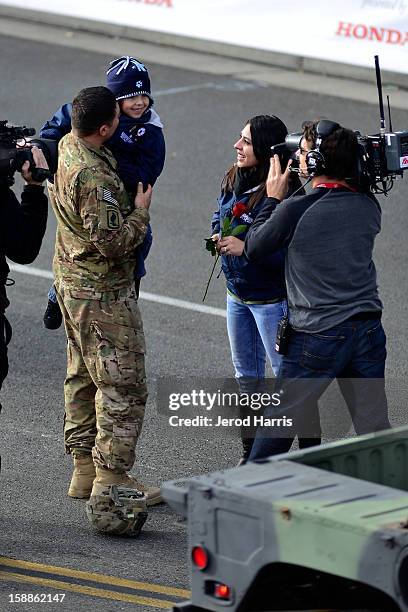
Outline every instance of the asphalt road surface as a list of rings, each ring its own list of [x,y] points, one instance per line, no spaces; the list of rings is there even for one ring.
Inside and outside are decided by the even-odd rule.
[[[45,331],[41,320],[47,300],[56,223],[50,210],[47,232],[39,258],[24,271],[13,270],[10,275],[16,282],[8,291],[11,305],[7,313],[15,332],[10,349],[10,374],[2,390],[1,451],[0,610],[90,610],[97,611],[163,608],[185,598],[189,587],[186,527],[166,504],[151,510],[140,538],[132,540],[94,535],[86,519],[83,501],[69,499],[66,494],[72,468],[70,458],[64,454],[62,431],[65,342],[63,330]],[[203,247],[223,171],[234,161],[233,145],[245,121],[254,114],[277,113],[294,132],[304,119],[326,116],[367,134],[378,130],[378,113],[375,105],[288,89],[221,74],[214,74],[149,63],[157,109],[165,125],[167,160],[164,172],[156,186],[151,211],[155,242],[148,260],[148,276],[143,280],[141,305],[148,349],[147,362],[150,395],[143,433],[137,449],[136,474],[153,483],[233,466],[240,456],[239,439],[172,431],[156,410],[157,380],[172,376],[231,377],[232,371],[224,318],[225,288],[222,277],[212,282],[206,304],[213,308],[203,313],[199,308],[212,261]],[[104,83],[104,67],[112,55],[19,39],[0,37],[1,119],[38,128],[62,103],[70,100],[81,87]],[[381,296],[385,305],[384,323],[388,338],[388,392],[393,423],[404,424],[406,409],[408,278],[406,237],[408,226],[407,179],[398,183],[388,198],[383,200],[383,230],[375,246]],[[394,128],[408,129],[408,112],[400,109],[393,116]],[[29,594],[50,597],[40,602],[26,600],[17,604],[18,595]]]

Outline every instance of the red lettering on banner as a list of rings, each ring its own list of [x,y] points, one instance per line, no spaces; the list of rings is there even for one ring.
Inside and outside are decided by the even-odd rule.
[[[375,39],[380,42],[384,42],[385,31],[382,27],[379,31],[379,29],[374,27],[370,27],[370,40],[374,40]]]
[[[150,5],[163,6],[165,6],[169,8],[174,8],[173,4],[173,0],[117,0],[120,1],[124,1],[138,3],[142,3]]]
[[[391,29],[387,31],[387,38],[386,42],[389,44],[400,44],[403,38],[402,33],[397,30]]]
[[[351,37],[351,32],[353,25],[354,24],[349,23],[339,22],[338,31],[337,29],[336,35],[342,36]]]
[[[373,26],[369,26],[365,24],[355,24],[339,21],[336,35],[350,38],[354,38],[358,40],[365,40],[381,42],[386,44],[399,45],[404,45],[408,43],[408,32],[402,32],[396,29],[380,28]]]
[[[362,39],[367,38],[368,33],[368,29],[365,25],[361,24],[359,24],[353,27],[353,36],[358,39]]]
[[[402,157],[401,163],[401,167],[403,167],[408,166],[408,157],[404,157],[403,159]]]
[[[168,7],[172,8],[172,0],[144,0],[144,3],[147,4],[165,5]]]

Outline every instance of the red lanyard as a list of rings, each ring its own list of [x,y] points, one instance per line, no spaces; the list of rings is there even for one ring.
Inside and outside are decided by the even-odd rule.
[[[329,182],[325,183],[320,183],[314,187],[316,188],[321,187],[329,189],[337,189],[341,188],[343,189],[347,189],[353,192],[354,192],[358,191],[356,189],[350,186],[342,184],[335,182]]]

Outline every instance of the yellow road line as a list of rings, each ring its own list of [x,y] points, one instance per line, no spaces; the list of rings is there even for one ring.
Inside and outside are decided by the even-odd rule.
[[[0,580],[7,581],[29,583],[44,587],[49,587],[64,592],[69,591],[86,595],[131,603],[158,608],[167,609],[173,607],[174,602],[152,598],[133,595],[107,590],[90,587],[54,580],[25,575],[17,573],[0,571]]]
[[[177,597],[186,598],[190,597],[190,591],[183,589],[150,583],[134,581],[97,573],[86,572],[57,566],[48,565],[4,557],[0,557],[0,565],[48,573],[63,576],[78,578],[85,580],[90,580],[99,583],[115,586],[121,586],[137,590],[144,590],[153,593],[158,593]]]

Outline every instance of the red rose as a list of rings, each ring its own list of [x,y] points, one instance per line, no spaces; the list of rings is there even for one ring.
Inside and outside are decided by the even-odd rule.
[[[238,202],[233,206],[232,211],[232,215],[235,217],[239,218],[243,214],[246,212],[246,204],[242,202]]]

